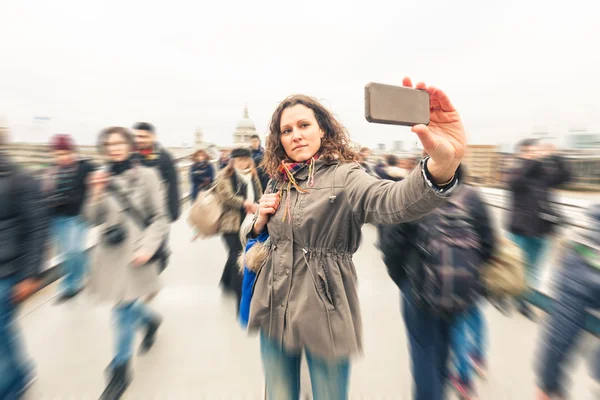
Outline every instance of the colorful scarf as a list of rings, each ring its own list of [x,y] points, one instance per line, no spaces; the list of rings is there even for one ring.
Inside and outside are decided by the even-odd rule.
[[[308,176],[309,182],[309,187],[313,187],[314,185],[315,161],[319,158],[319,154],[317,154],[308,160],[301,162],[293,162],[293,163],[282,161],[280,166],[278,169],[278,173],[280,178],[284,183],[279,190],[280,198],[284,196],[283,190],[286,183],[287,183],[287,192],[284,215],[282,221],[283,222],[289,214],[290,218],[291,223],[291,206],[289,193],[292,187],[293,186],[299,193],[307,193],[307,190],[301,188],[297,183],[295,179],[295,176],[298,172],[307,167],[309,168]]]

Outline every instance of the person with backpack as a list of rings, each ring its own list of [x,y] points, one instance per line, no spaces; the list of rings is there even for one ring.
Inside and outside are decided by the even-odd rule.
[[[414,384],[414,400],[445,400],[445,385],[451,380],[462,398],[470,399],[474,391],[472,381],[473,361],[484,364],[484,347],[485,333],[481,311],[478,305],[484,292],[481,276],[485,264],[493,254],[495,239],[488,210],[474,187],[462,185],[449,201],[421,220],[407,224],[385,225],[379,227],[380,246],[388,272],[402,292],[403,315],[408,336]],[[454,354],[455,367],[459,376],[451,377],[447,366],[451,350]],[[458,180],[464,179],[464,170],[458,170]]]
[[[44,208],[40,206],[40,188],[36,181],[16,165],[4,151],[0,149],[0,225],[0,399],[21,399],[25,392],[35,379],[34,369],[31,362],[27,360],[23,340],[23,335],[17,321],[17,317],[20,304],[39,289],[41,285],[38,276],[42,269],[44,249],[47,238],[47,227]]]
[[[565,163],[553,147],[541,146],[536,139],[527,139],[520,142],[517,147],[518,153],[515,167],[509,172],[508,185],[512,198],[508,230],[512,235],[512,239],[521,247],[527,261],[526,274],[528,286],[535,290],[539,286],[540,264],[550,236],[560,223],[560,216],[557,210],[550,201],[551,190],[567,181],[570,177],[570,171]],[[521,296],[516,299],[519,312],[530,319],[535,319],[535,314],[526,301],[525,296]]]
[[[242,278],[237,265],[238,257],[243,249],[240,237],[240,228],[247,216],[255,213],[258,208],[258,200],[262,195],[262,188],[250,149],[243,147],[238,147],[231,151],[229,165],[220,172],[215,183],[215,191],[221,202],[223,210],[220,222],[220,231],[228,250],[228,256],[219,285],[226,291],[231,292],[236,295],[238,312],[242,293]]]
[[[578,221],[579,227],[569,234],[570,239],[561,257],[562,268],[557,269],[556,286],[554,290],[555,302],[543,326],[543,335],[536,359],[536,370],[538,391],[537,400],[548,400],[552,398],[569,398],[566,372],[570,357],[583,331],[587,314],[591,310],[600,310],[600,204],[594,204],[587,210],[583,221]],[[600,347],[592,368],[592,375],[600,385]]]
[[[133,135],[124,127],[110,127],[100,133],[98,141],[99,152],[108,158],[107,171],[96,171],[89,181],[89,193],[84,205],[83,214],[90,225],[101,227],[99,243],[92,249],[90,277],[88,284],[90,295],[99,302],[114,305],[113,312],[116,323],[116,352],[107,369],[109,381],[101,399],[119,399],[132,379],[130,368],[136,329],[143,328],[144,334],[140,349],[141,354],[148,352],[154,344],[162,318],[140,299],[159,290],[160,285],[159,276],[160,266],[164,261],[165,235],[168,229],[168,220],[160,177],[155,169],[140,166],[135,155],[135,144]]]
[[[191,199],[192,203],[195,201],[200,191],[205,190],[210,187],[214,179],[214,169],[210,162],[208,154],[206,151],[201,149],[195,152],[192,158],[194,162],[190,169],[190,181],[192,189],[191,192]]]
[[[423,159],[412,173],[401,182],[384,181],[369,174],[358,164],[346,129],[318,100],[304,95],[290,96],[282,101],[272,115],[263,163],[272,180],[253,219],[241,230],[241,237],[249,241],[266,233],[270,242],[267,259],[257,271],[250,307],[247,330],[260,336],[261,355],[268,399],[300,399],[301,361],[305,353],[310,375],[314,399],[346,399],[348,395],[351,359],[362,351],[362,326],[355,268],[352,259],[360,244],[362,226],[367,223],[398,223],[421,218],[445,202],[458,186],[455,174],[464,153],[466,138],[460,117],[445,93],[421,82],[416,89],[427,91],[430,97],[430,124],[412,127],[431,156]],[[404,78],[403,85],[413,87],[410,78]]]
[[[58,253],[65,257],[61,265],[63,278],[62,283],[63,291],[56,301],[59,303],[70,300],[82,291],[84,285],[85,271],[87,264],[86,246],[87,238],[87,226],[81,215],[81,210],[87,190],[87,180],[90,174],[95,170],[95,166],[88,160],[78,158],[73,139],[70,135],[58,134],[52,137],[50,141],[50,147],[53,152],[56,164],[48,170],[43,179],[43,191],[52,221],[52,229],[57,245]]]

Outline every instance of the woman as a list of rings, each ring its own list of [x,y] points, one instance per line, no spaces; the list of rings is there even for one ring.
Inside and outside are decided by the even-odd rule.
[[[275,180],[274,188],[262,197],[254,220],[244,226],[241,236],[256,235],[268,230],[271,241],[271,257],[258,273],[251,306],[248,330],[260,332],[262,360],[270,399],[299,399],[301,352],[306,352],[315,399],[343,399],[347,397],[351,357],[361,352],[361,321],[352,256],[359,247],[363,223],[397,223],[422,217],[444,202],[444,197],[451,194],[457,183],[454,175],[464,154],[465,134],[460,118],[447,96],[440,90],[419,83],[416,89],[427,90],[430,96],[430,126],[418,125],[412,128],[431,157],[423,160],[417,169],[401,182],[382,181],[368,174],[356,163],[345,128],[316,100],[303,96],[293,96],[283,101],[273,114],[264,163],[267,171]],[[404,78],[404,86],[411,86],[410,79]]]
[[[250,149],[240,147],[232,150],[228,166],[218,175],[215,186],[215,190],[222,202],[224,213],[221,220],[221,232],[229,253],[220,283],[223,289],[235,293],[237,300],[238,312],[241,297],[242,277],[237,266],[237,259],[242,249],[239,233],[240,227],[248,214],[254,214],[258,207],[257,201],[262,195],[261,185],[255,168]]]
[[[132,356],[136,327],[142,327],[145,333],[140,351],[145,354],[152,346],[162,319],[139,300],[159,290],[159,265],[155,258],[168,230],[165,212],[166,208],[159,178],[155,170],[139,166],[134,160],[134,138],[126,128],[112,127],[104,130],[99,137],[99,151],[109,159],[108,172],[98,171],[91,176],[88,198],[84,207],[84,216],[92,226],[102,225],[101,239],[91,255],[90,293],[100,301],[115,305],[113,311],[116,322],[116,353],[108,369],[110,381],[101,398],[109,399],[119,398],[132,380],[127,367]]]
[[[193,202],[195,201],[198,194],[201,190],[204,190],[210,186],[214,179],[214,171],[212,165],[210,164],[208,155],[205,150],[199,150],[194,153],[193,158],[194,163],[190,170],[190,180],[192,188],[191,197]]]

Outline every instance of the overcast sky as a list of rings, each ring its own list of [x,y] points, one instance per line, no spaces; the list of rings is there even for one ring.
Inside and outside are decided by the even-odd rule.
[[[171,146],[193,141],[194,128],[201,127],[208,141],[227,145],[246,104],[261,136],[265,134],[272,113],[279,101],[289,94],[303,93],[322,99],[349,129],[353,140],[371,146],[396,140],[413,143],[416,138],[407,128],[368,124],[364,118],[364,85],[370,81],[400,84],[404,75],[433,84],[447,91],[463,118],[472,143],[510,143],[539,127],[560,135],[576,126],[600,133],[599,25],[592,1],[573,0],[565,2],[503,0],[492,6],[482,1],[395,1],[369,0],[352,7],[348,1],[161,1],[0,0],[0,113],[12,127],[15,140],[43,141],[53,132],[71,132],[79,143],[92,143],[100,128],[110,125],[129,125],[141,119],[156,124],[161,141]],[[51,118],[43,128],[33,122],[36,115]]]

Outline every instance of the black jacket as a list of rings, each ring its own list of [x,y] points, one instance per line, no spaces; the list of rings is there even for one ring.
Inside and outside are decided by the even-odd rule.
[[[31,177],[14,164],[4,159],[0,168],[0,230],[0,279],[16,277],[19,281],[36,275],[41,271],[47,235],[48,221],[44,207],[39,206],[41,198],[39,184]]]
[[[511,171],[508,181],[509,188],[512,192],[512,199],[509,231],[515,234],[540,237],[550,233],[552,229],[552,223],[545,219],[541,218],[541,214],[552,210],[549,191],[570,179],[570,172],[564,161],[559,156],[553,156],[544,162],[535,160],[520,160],[520,165]]]
[[[89,174],[96,169],[95,165],[86,160],[79,160],[71,172],[64,174],[62,179],[57,175],[58,168],[53,168],[49,171],[48,182],[50,188],[47,193],[44,193],[45,199],[51,210],[51,215],[66,216],[76,216],[80,214],[87,190],[87,181]]]
[[[172,222],[176,221],[180,215],[180,198],[178,174],[175,167],[172,157],[169,152],[160,145],[156,145],[154,151],[148,156],[139,155],[138,159],[143,166],[154,168],[158,168],[162,179],[167,189],[167,199],[169,215]]]
[[[261,166],[264,158],[264,150],[262,147],[258,150],[252,150],[252,157],[255,164],[263,192],[265,191],[268,183],[270,179],[263,166]]]

